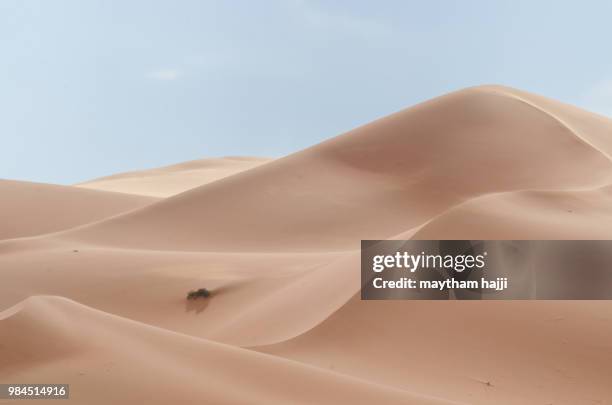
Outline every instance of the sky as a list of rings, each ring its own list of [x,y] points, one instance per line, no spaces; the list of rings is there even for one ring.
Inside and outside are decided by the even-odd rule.
[[[562,100],[603,114],[612,115],[612,1],[435,0],[427,1],[304,0],[218,1],[194,0],[0,0],[0,178],[67,184],[124,171],[154,167],[199,158],[242,155],[278,157],[294,152],[393,112],[447,92],[479,84],[503,84]]]

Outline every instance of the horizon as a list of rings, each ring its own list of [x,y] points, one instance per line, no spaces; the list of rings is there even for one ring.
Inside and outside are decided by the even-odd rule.
[[[554,3],[502,2],[487,5],[474,1],[457,5],[442,0],[425,4],[390,1],[374,6],[365,2],[272,1],[260,4],[188,1],[179,4],[160,1],[144,2],[7,1],[0,4],[0,23],[6,59],[0,85],[4,89],[1,103],[6,116],[0,127],[7,140],[0,153],[0,177],[7,179],[72,184],[122,172],[151,168],[202,158],[230,156],[281,157],[423,101],[467,87],[489,83],[497,83],[553,98],[601,114],[612,115],[612,57],[603,52],[611,30],[605,20],[612,10],[612,5],[602,1],[578,5]],[[589,24],[575,24],[587,15]]]

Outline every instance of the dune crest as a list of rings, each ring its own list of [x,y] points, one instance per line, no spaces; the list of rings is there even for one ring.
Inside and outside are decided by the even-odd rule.
[[[95,179],[77,184],[78,187],[156,197],[165,198],[188,190],[255,167],[270,161],[272,159],[251,157],[227,157],[215,159],[201,159],[153,169],[128,172]]]
[[[383,239],[423,224],[433,217],[464,201],[488,194],[529,189],[560,190],[603,186],[612,179],[612,165],[606,151],[612,149],[610,138],[605,136],[612,128],[612,122],[595,119],[584,111],[582,121],[589,120],[588,133],[579,133],[561,122],[575,122],[578,112],[562,104],[506,88],[489,86],[467,89],[437,98],[391,115],[305,150],[267,164],[192,190],[129,214],[66,234],[66,237],[103,244],[149,249],[212,251],[344,250],[357,248],[359,239]]]

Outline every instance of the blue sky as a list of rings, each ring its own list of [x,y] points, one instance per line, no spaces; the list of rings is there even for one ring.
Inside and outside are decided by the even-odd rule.
[[[0,177],[66,184],[123,171],[157,166],[196,158],[235,155],[283,156],[407,106],[459,88],[486,83],[498,83],[533,91],[612,116],[612,23],[612,2],[564,1],[325,1],[291,0],[250,1],[132,0],[0,0],[0,135]]]

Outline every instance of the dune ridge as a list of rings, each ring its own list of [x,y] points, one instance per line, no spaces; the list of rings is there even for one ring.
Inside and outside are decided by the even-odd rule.
[[[38,235],[63,230],[109,217],[121,213],[136,209],[155,202],[157,198],[129,195],[103,191],[79,189],[73,187],[20,181],[0,180],[0,240]]]
[[[0,314],[0,341],[18,350],[7,350],[4,345],[0,349],[4,361],[0,367],[0,377],[10,372],[11,378],[23,383],[38,381],[62,381],[77,378],[81,389],[71,389],[71,400],[81,403],[102,404],[126,402],[162,404],[173,403],[193,404],[205,402],[220,404],[253,403],[326,403],[437,404],[441,405],[457,403],[428,397],[350,377],[331,371],[256,352],[195,338],[110,315],[59,297],[33,297]],[[19,368],[23,355],[36,358],[26,374]],[[164,386],[165,390],[155,390],[153,396],[151,386]]]
[[[163,198],[178,194],[188,190],[255,167],[271,160],[267,158],[251,157],[227,157],[223,158],[195,160],[148,170],[142,170],[123,173],[103,177],[76,184],[83,188],[118,192]]]

